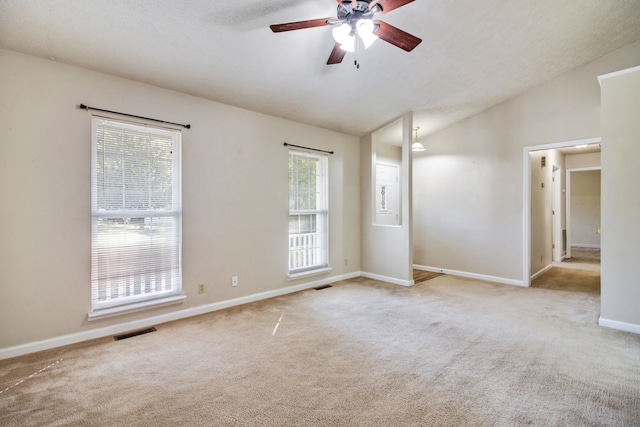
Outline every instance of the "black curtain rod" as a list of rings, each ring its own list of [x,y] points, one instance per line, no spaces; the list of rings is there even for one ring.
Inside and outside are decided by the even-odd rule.
[[[80,104],[80,109],[93,110],[120,115],[130,117],[147,120],[179,126],[181,126],[187,129],[191,128],[191,124],[183,124],[171,122],[166,121],[162,120],[139,116],[130,114],[113,111],[97,108],[87,106],[83,104]]]
[[[284,142],[284,146],[287,146],[299,148],[309,150],[326,153],[334,155],[334,151],[329,151],[318,149],[290,144],[286,142]]]

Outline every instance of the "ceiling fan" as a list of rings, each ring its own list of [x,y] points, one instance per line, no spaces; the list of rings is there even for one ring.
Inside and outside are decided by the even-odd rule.
[[[389,12],[416,0],[337,0],[337,17],[333,17],[270,25],[271,30],[275,33],[324,26],[333,26],[332,34],[336,42],[326,64],[338,64],[342,61],[347,52],[357,52],[361,43],[366,49],[378,38],[383,40],[408,52],[412,51],[422,40],[391,25],[373,18]],[[355,65],[360,67],[356,56]]]

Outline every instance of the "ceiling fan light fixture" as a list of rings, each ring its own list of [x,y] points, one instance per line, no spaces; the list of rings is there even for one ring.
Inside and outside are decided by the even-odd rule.
[[[373,42],[378,39],[378,36],[373,33],[375,26],[371,19],[359,19],[356,24],[356,29],[358,34],[364,43],[365,49],[369,47]]]
[[[321,18],[270,25],[271,32],[278,33],[317,27],[332,26],[332,35],[336,42],[327,61],[327,65],[341,63],[345,56],[345,52],[356,52],[354,64],[359,68],[358,53],[362,47],[366,49],[379,38],[384,41],[407,52],[411,51],[420,44],[422,40],[391,25],[377,19],[377,15],[386,13],[411,3],[416,0],[337,0],[337,11],[334,17]]]
[[[356,40],[355,36],[351,35],[350,35],[345,38],[345,39],[340,45],[341,49],[347,52],[355,52],[355,46]]]
[[[351,31],[351,26],[346,23],[341,24],[341,25],[334,27],[332,31],[332,35],[335,41],[340,44],[343,44],[350,35]]]
[[[369,35],[361,36],[360,36],[364,44],[365,48],[365,49],[375,42],[378,38],[379,37],[373,34],[367,34]]]

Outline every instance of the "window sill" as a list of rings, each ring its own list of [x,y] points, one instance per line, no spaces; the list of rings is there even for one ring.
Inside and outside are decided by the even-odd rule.
[[[313,270],[310,270],[298,273],[289,274],[288,276],[288,280],[297,280],[297,279],[309,277],[324,274],[332,271],[332,267],[326,267],[317,269]]]
[[[158,299],[120,306],[93,311],[88,313],[88,320],[95,320],[120,315],[132,313],[150,308],[154,308],[166,305],[181,303],[186,299],[186,295],[178,295],[176,296],[171,296],[166,298]]]

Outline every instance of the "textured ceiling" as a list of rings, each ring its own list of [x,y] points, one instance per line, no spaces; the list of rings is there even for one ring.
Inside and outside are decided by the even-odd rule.
[[[360,56],[361,68],[355,69],[350,53],[340,65],[324,65],[333,46],[330,26],[275,34],[269,30],[269,24],[336,16],[335,0],[132,0],[0,0],[0,48],[22,52],[135,80],[264,113],[355,135],[368,133],[412,110],[416,113],[414,123],[420,126],[422,136],[490,107],[562,73],[640,39],[640,0],[418,0],[382,16],[383,20],[424,40],[411,54],[379,40]]]

